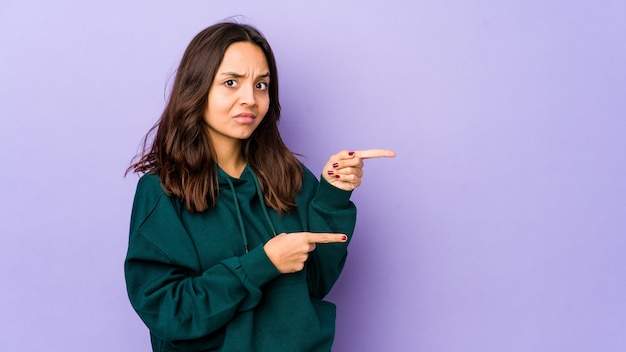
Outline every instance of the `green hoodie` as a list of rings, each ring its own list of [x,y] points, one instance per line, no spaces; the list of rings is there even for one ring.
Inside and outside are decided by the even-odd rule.
[[[323,300],[341,273],[347,254],[347,243],[318,244],[302,271],[292,274],[280,274],[264,252],[263,245],[275,234],[307,231],[344,233],[351,239],[356,219],[356,209],[349,199],[351,192],[340,190],[323,180],[319,182],[304,165],[303,187],[296,199],[297,209],[282,216],[264,204],[256,177],[249,166],[237,180],[219,169],[220,194],[216,206],[201,213],[190,213],[178,199],[169,196],[163,191],[158,175],[146,174],[139,180],[132,211],[129,243],[125,266],[127,289],[132,306],[150,330],[153,351],[266,351],[270,352],[329,351],[335,334],[335,305]]]

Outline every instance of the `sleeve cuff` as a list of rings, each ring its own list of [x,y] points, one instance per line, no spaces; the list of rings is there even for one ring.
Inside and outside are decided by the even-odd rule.
[[[267,256],[262,245],[253,249],[246,254],[240,257],[240,263],[243,270],[250,281],[255,286],[258,288],[281,274],[278,270]]]
[[[353,191],[348,191],[340,189],[332,185],[322,177],[320,177],[320,181],[315,197],[315,201],[320,204],[324,204],[323,208],[336,209],[344,209],[350,207],[350,197]]]

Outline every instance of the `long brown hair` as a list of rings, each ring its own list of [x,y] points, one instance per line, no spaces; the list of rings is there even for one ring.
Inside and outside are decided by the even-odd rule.
[[[271,82],[268,88],[270,100],[268,112],[254,132],[242,145],[244,156],[257,176],[267,205],[280,213],[288,212],[295,207],[295,198],[302,185],[303,170],[301,165],[292,152],[285,146],[278,129],[281,106],[279,102],[277,69],[274,55],[266,39],[257,29],[249,25],[227,22],[213,25],[198,33],[191,41],[184,53],[177,71],[168,102],[159,120],[144,137],[142,152],[137,156],[126,172],[158,174],[164,189],[169,195],[179,198],[191,212],[201,212],[216,204],[219,190],[215,150],[204,117],[210,87],[227,48],[235,42],[251,42],[263,50],[270,70]]]

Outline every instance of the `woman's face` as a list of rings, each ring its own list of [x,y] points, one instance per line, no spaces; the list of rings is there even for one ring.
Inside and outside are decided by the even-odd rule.
[[[208,103],[203,117],[208,125],[210,135],[216,147],[226,143],[231,144],[250,137],[264,117],[268,110],[270,101],[268,87],[270,83],[270,74],[266,58],[261,48],[249,42],[236,42],[229,46],[217,71],[208,94]]]

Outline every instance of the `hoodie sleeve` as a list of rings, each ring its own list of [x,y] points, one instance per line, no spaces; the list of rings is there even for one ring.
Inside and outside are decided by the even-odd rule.
[[[187,340],[205,336],[217,330],[229,322],[237,312],[253,309],[261,299],[261,286],[280,274],[264,252],[261,246],[242,256],[228,258],[200,273],[199,264],[195,248],[178,216],[176,208],[171,199],[164,193],[156,176],[151,175],[140,180],[134,200],[128,249],[124,267],[128,294],[133,307],[152,333],[165,340]]]
[[[348,242],[341,243],[318,244],[315,251],[311,253],[307,266],[307,276],[312,297],[322,299],[330,290],[338,278],[343,268],[347,255],[347,246],[353,234],[356,221],[356,208],[350,200],[351,191],[342,190],[331,185],[322,177],[319,182],[309,171],[305,176],[305,189],[307,184],[313,184],[314,195],[308,206],[308,215],[309,231],[314,232],[342,233],[348,235]]]

